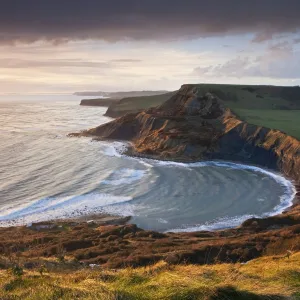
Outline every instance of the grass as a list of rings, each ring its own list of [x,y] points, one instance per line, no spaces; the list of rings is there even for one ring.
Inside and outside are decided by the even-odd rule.
[[[240,109],[235,109],[234,112],[243,120],[249,123],[274,129],[277,129],[286,133],[300,140],[300,110],[262,110]]]
[[[125,112],[133,111],[137,111],[157,106],[163,103],[167,100],[173,95],[176,93],[174,92],[164,94],[151,96],[133,97],[129,97],[121,99],[120,101],[109,106],[109,113],[114,115],[116,114],[121,115]]]
[[[252,299],[300,299],[300,253],[295,253],[290,258],[274,257],[265,257],[251,261],[246,264],[221,264],[201,266],[190,265],[170,266],[164,262],[160,262],[153,266],[135,269],[129,268],[121,270],[85,269],[69,273],[65,272],[47,273],[42,276],[37,271],[28,271],[20,278],[15,278],[12,274],[5,270],[0,271],[0,299],[22,299],[26,300],[51,299],[83,299],[126,300],[138,299],[143,300],[149,299],[174,300],[213,299],[217,300]]]
[[[226,105],[242,119],[252,124],[280,130],[290,135],[300,139],[300,87],[261,86],[237,85],[207,84],[199,84],[197,85],[190,85],[197,87],[199,95],[204,94],[207,92],[211,92],[215,94],[224,101]],[[125,112],[144,109],[156,106],[161,104],[170,98],[175,92],[156,96],[123,98],[120,102],[111,105],[110,110],[113,113],[117,112],[119,117]]]
[[[224,85],[202,84],[198,86],[200,93],[209,91],[215,93],[218,97],[224,101],[227,106],[243,120],[249,123],[274,129],[277,129],[297,138],[300,139],[300,87],[261,86],[233,85]]]

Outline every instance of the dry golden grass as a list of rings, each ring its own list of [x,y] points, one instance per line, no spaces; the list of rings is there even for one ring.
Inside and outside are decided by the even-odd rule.
[[[288,257],[264,257],[251,261],[246,264],[221,264],[201,266],[191,265],[170,266],[164,262],[160,262],[152,266],[134,269],[130,268],[119,270],[87,269],[71,272],[64,271],[41,274],[36,270],[28,271],[20,278],[16,278],[8,270],[1,270],[0,275],[0,299],[26,299],[30,300],[41,299],[99,299],[107,300],[156,299],[170,299],[174,300],[187,299],[300,299],[300,253],[296,253]]]

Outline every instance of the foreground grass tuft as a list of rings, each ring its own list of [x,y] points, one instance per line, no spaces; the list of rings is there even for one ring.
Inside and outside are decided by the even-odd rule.
[[[50,299],[90,299],[113,300],[145,300],[149,299],[192,300],[196,299],[211,300],[232,300],[239,299],[251,300],[300,299],[300,252],[288,257],[265,257],[251,261],[246,264],[221,264],[201,266],[189,265],[171,266],[164,262],[160,262],[152,266],[134,269],[130,268],[120,270],[86,269],[71,272],[63,271],[40,274],[39,270],[25,271],[22,277],[17,277],[6,270],[0,271],[0,300],[21,299],[29,300]]]

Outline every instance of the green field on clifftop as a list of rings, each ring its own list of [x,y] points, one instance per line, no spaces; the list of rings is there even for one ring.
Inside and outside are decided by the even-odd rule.
[[[227,106],[243,120],[251,124],[277,129],[297,138],[300,139],[300,87],[260,86],[234,85],[222,85],[202,84],[197,86],[201,92],[202,89],[204,93],[208,91],[215,94],[224,101]]]
[[[129,97],[121,99],[119,102],[111,104],[108,109],[107,114],[108,116],[117,117],[129,112],[137,111],[145,109],[159,105],[166,101],[172,96],[176,93],[174,92],[169,92],[169,93],[158,95],[151,96],[133,97]]]
[[[300,140],[300,110],[268,110],[234,109],[234,112],[242,119],[249,123],[270,128],[278,129]]]
[[[196,85],[190,85],[198,88],[200,94],[210,92],[215,94],[224,101],[227,106],[243,120],[252,124],[280,130],[290,135],[300,139],[300,87],[261,86],[239,85],[205,84],[198,84]],[[169,99],[175,92],[166,94],[154,96],[123,98],[120,102],[112,104],[109,108],[108,114],[114,117],[119,116],[127,112],[136,111],[159,105]]]

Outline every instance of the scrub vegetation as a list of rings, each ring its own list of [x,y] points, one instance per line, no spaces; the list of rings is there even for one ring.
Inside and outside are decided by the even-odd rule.
[[[285,256],[273,256],[260,258],[244,264],[220,264],[199,266],[193,265],[171,265],[165,262],[159,262],[151,266],[136,268],[127,268],[118,270],[104,269],[94,265],[77,270],[69,270],[67,261],[59,263],[56,270],[51,270],[30,269],[16,274],[10,270],[0,270],[0,299],[31,299],[94,299],[113,300],[120,299],[124,300],[141,299],[182,300],[195,299],[217,300],[252,299],[256,300],[265,299],[300,299],[300,252]]]

